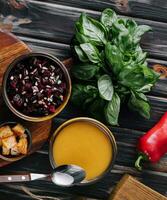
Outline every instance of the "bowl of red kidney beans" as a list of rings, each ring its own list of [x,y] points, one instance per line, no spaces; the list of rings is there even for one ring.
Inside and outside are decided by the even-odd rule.
[[[10,64],[4,75],[3,80],[3,96],[6,103],[10,110],[15,114],[25,120],[30,121],[36,122],[43,121],[50,119],[54,117],[63,110],[67,103],[70,97],[71,91],[71,80],[68,72],[66,68],[61,61],[54,57],[50,55],[42,53],[30,53],[19,57]]]

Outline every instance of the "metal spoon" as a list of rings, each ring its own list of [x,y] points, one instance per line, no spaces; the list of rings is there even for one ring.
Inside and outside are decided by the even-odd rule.
[[[84,169],[81,168],[81,167],[74,165],[63,165],[54,169],[51,173],[52,174],[46,174],[28,173],[21,173],[13,175],[0,175],[0,183],[11,182],[22,182],[38,180],[50,180],[55,184],[59,186],[61,186],[68,187],[81,182],[84,180],[86,175]]]

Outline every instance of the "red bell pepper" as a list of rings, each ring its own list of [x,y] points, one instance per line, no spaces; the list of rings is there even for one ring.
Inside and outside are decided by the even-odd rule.
[[[166,153],[167,153],[167,112],[165,112],[165,113],[157,124],[139,139],[139,142],[137,147],[139,152],[139,154],[138,158],[135,163],[135,167],[139,170],[143,169],[141,165],[143,161],[149,161],[153,163],[155,163],[159,161],[162,156]]]

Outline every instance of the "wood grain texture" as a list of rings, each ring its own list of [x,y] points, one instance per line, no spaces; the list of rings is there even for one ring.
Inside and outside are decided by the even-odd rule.
[[[127,175],[125,175],[118,184],[114,190],[113,195],[112,193],[108,200],[144,200],[167,200],[167,198],[156,192],[148,187],[147,187],[135,179],[131,176]]]
[[[6,197],[5,192],[9,191],[13,193],[16,199],[22,199],[24,194],[22,191],[21,186],[23,185],[27,187],[36,194],[47,195],[51,197],[55,197],[59,194],[70,195],[75,194],[81,196],[86,196],[91,198],[107,200],[109,194],[113,188],[123,175],[126,173],[130,174],[136,177],[141,181],[148,186],[164,195],[166,194],[167,182],[166,183],[167,178],[166,173],[158,171],[158,167],[157,169],[149,168],[147,164],[142,172],[139,172],[134,169],[134,162],[137,155],[136,150],[136,144],[137,140],[144,132],[136,131],[131,129],[115,128],[110,128],[116,138],[118,145],[118,154],[116,162],[114,167],[112,171],[102,180],[98,183],[85,187],[77,187],[65,189],[60,188],[56,186],[49,182],[45,182],[41,181],[22,184],[14,184],[16,185],[8,184],[9,185],[3,184],[0,188],[0,192],[2,197]],[[26,158],[4,168],[1,168],[1,173],[6,174],[4,173],[15,171],[28,171],[46,173],[50,171],[51,169],[50,163],[48,157],[48,143],[43,148],[32,155]],[[54,129],[67,119],[57,118],[54,121]],[[165,160],[161,163],[163,167],[163,165],[166,161]],[[24,198],[28,200],[28,197]]]
[[[14,0],[0,0],[0,13],[2,14],[0,18],[0,27],[13,31],[22,39],[35,51],[39,51],[46,52],[58,57],[62,60],[71,56],[69,43],[74,32],[74,22],[83,10],[93,16],[98,17],[100,13],[104,8],[109,7],[116,9],[122,15],[137,17],[138,23],[148,24],[153,27],[154,32],[148,34],[143,39],[142,43],[145,49],[149,51],[150,55],[149,61],[150,65],[159,64],[166,65],[167,56],[166,52],[167,48],[166,15],[166,2],[163,0],[127,0],[118,0],[116,5],[116,0],[84,0],[76,0],[66,1],[67,0],[22,1],[28,4],[18,9]],[[148,186],[162,194],[167,196],[167,155],[156,165],[146,164],[142,173],[134,170],[134,162],[137,156],[136,145],[138,138],[146,131],[153,126],[166,110],[167,106],[166,97],[167,99],[167,84],[166,79],[161,79],[153,90],[149,96],[152,108],[151,120],[145,120],[126,109],[122,109],[120,119],[121,123],[121,127],[110,127],[116,138],[118,145],[118,156],[113,170],[102,180],[94,185],[82,188],[78,187],[62,189],[49,182],[40,181],[23,184],[0,184],[0,199],[4,200],[12,198],[12,200],[29,200],[33,198],[23,192],[22,186],[26,186],[31,192],[42,196],[47,195],[52,199],[56,197],[63,197],[60,199],[70,199],[74,200],[74,195],[87,196],[94,199],[101,199],[106,200],[113,188],[125,173],[131,174]],[[4,174],[8,172],[21,171],[26,171],[46,173],[52,169],[48,157],[48,143],[35,153],[24,159],[2,168],[0,173]],[[62,123],[68,119],[79,116],[87,116],[84,112],[76,108],[73,108],[70,104],[63,112],[54,119],[53,128],[51,132],[55,129]],[[128,2],[128,10],[125,3]]]
[[[146,122],[144,119],[134,115],[133,113],[126,112],[122,115],[121,119],[122,127],[128,127],[131,129],[119,128],[112,128],[118,144],[119,151],[115,167],[109,176],[105,180],[94,186],[90,188],[82,189],[78,188],[74,190],[60,192],[66,194],[73,194],[84,195],[86,194],[91,197],[94,198],[106,199],[108,194],[109,189],[117,183],[117,182],[125,172],[130,173],[135,176],[139,176],[145,184],[155,189],[165,195],[167,186],[165,173],[167,169],[167,161],[166,157],[159,163],[153,166],[151,165],[147,165],[143,173],[144,174],[139,174],[134,168],[134,163],[136,156],[136,142],[139,137],[144,133],[142,132],[133,130],[133,128],[145,131],[151,127],[161,116],[165,110],[166,106],[166,102],[160,101],[162,100],[157,97],[150,96],[153,112],[151,116],[151,120]],[[1,168],[1,172],[5,174],[5,171],[22,171],[45,172],[45,173],[51,170],[50,164],[48,158],[48,146],[46,146],[33,155],[21,161],[14,163],[6,168]],[[34,47],[34,51],[40,47],[41,50],[45,52],[45,48],[52,49],[51,53],[55,53],[52,55],[56,55],[58,54],[60,58],[64,59],[63,48],[65,55],[70,55],[70,49],[66,45],[49,42],[41,40],[31,40],[35,42],[30,42],[31,38],[23,38],[27,43]],[[50,196],[57,196],[61,189],[57,188],[55,193],[54,191],[54,186],[50,183],[45,184],[41,182],[30,184],[26,184],[29,188],[38,193],[48,194]],[[54,129],[63,122],[67,119],[74,117],[86,115],[70,105],[54,120]],[[20,184],[15,187],[12,185],[3,186],[1,192],[1,196],[4,197],[7,195],[6,191],[10,191],[17,199],[21,198],[30,199],[22,192]],[[150,60],[150,63],[163,63],[163,61],[158,60]],[[126,115],[130,116],[130,120],[127,119]],[[126,120],[122,117],[125,116]],[[45,189],[47,186],[47,190]]]
[[[81,8],[87,10],[101,11],[106,8],[110,7],[117,11],[119,14],[131,16],[139,18],[148,19],[158,21],[167,22],[167,15],[165,10],[167,7],[167,3],[163,0],[139,0],[141,1],[135,0],[109,0],[111,1],[105,0],[92,0],[84,0],[86,1],[80,0],[73,0],[69,1],[63,0],[43,0],[45,1],[40,0],[36,0],[36,2],[38,1],[39,3],[44,2],[47,4],[49,3],[72,7]],[[26,14],[26,4],[26,0],[21,1],[24,2],[20,7],[13,3],[11,3],[15,1],[13,0],[1,0],[1,5],[0,12],[5,13],[6,10],[12,13],[16,12],[18,16],[19,14],[18,9],[22,14],[24,17]],[[8,3],[4,3],[8,1],[11,2],[9,7]]]
[[[86,12],[92,16],[99,17],[100,11],[88,10],[81,8],[77,8],[70,6],[63,6],[59,4],[53,3],[48,3],[41,1],[34,1],[27,1],[26,5],[24,9],[12,9],[12,11],[9,9],[4,10],[3,18],[1,17],[2,24],[12,24],[12,31],[16,34],[21,35],[25,35],[30,36],[36,38],[41,38],[57,42],[62,43],[70,44],[70,42],[74,32],[74,23],[78,18],[81,12]],[[164,22],[159,22],[150,20],[146,20],[138,18],[133,18],[140,24],[145,24],[149,25],[153,28],[153,32],[150,32],[145,35],[142,41],[142,44],[145,50],[147,50],[150,54],[150,56],[167,60],[166,50],[167,52],[167,24]],[[155,17],[160,14],[159,13],[155,13]]]
[[[70,1],[62,0],[57,0],[56,3],[62,5],[75,7],[79,8],[83,8],[88,10],[92,10],[101,11],[106,8],[110,7],[117,11],[119,14],[131,16],[140,18],[149,19],[157,21],[160,21],[167,22],[167,14],[165,9],[167,8],[167,3],[163,0],[139,0],[141,1],[135,0],[102,0],[92,0],[84,0],[86,1],[80,0],[74,0]],[[47,3],[55,3],[55,0],[43,0]]]
[[[3,75],[6,70],[6,69],[11,62],[17,57],[19,56],[27,53],[31,51],[30,50],[28,46],[13,35],[4,31],[0,29],[0,88],[2,85],[2,81]]]
[[[1,31],[0,32],[0,60],[0,88],[2,87],[2,83],[3,75],[6,70],[8,66],[13,60],[21,55],[28,53],[31,51],[29,47],[28,46],[13,35],[9,33]],[[43,122],[37,123],[25,122],[27,121],[22,120],[21,123],[30,130],[30,131],[32,135],[32,147],[30,152],[28,153],[32,153],[38,149],[45,143],[49,136],[51,128],[51,124],[52,122],[51,120]],[[2,97],[2,93],[0,91],[0,106],[1,110],[0,115],[0,120],[1,122],[12,121],[20,122],[20,119],[13,115],[9,109],[6,106],[3,101]],[[0,160],[0,167],[1,167],[11,163],[1,159]]]

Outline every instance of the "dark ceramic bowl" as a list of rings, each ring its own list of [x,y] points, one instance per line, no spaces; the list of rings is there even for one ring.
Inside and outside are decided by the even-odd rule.
[[[15,156],[13,155],[5,156],[0,153],[0,159],[2,159],[9,162],[13,162],[21,159],[25,157],[27,155],[21,155]],[[30,152],[32,144],[32,138],[31,134],[29,130],[23,126],[25,129],[25,134],[27,135],[28,145],[28,153]],[[0,127],[2,127],[6,125],[10,125],[8,126],[13,127],[19,123],[16,122],[6,122],[2,124],[0,124]]]
[[[71,94],[71,81],[70,76],[66,68],[63,63],[56,58],[50,55],[42,53],[28,53],[30,54],[23,55],[14,60],[9,66],[4,75],[3,80],[3,90],[2,94],[6,104],[12,112],[21,118],[28,121],[37,122],[48,120],[54,117],[60,113],[64,108],[68,102],[69,99]],[[56,108],[55,112],[48,115],[33,117],[35,116],[28,116],[25,114],[17,110],[11,103],[8,97],[7,91],[6,90],[7,86],[7,82],[9,74],[14,67],[16,67],[17,64],[24,61],[24,60],[31,59],[34,57],[35,59],[36,57],[43,58],[47,59],[49,62],[49,60],[61,69],[64,75],[65,81],[67,86],[66,89],[66,93],[64,97],[64,99],[60,106]]]
[[[102,123],[94,119],[85,117],[77,117],[79,118],[74,118],[65,122],[60,126],[58,128],[54,133],[51,138],[50,143],[49,154],[50,162],[52,166],[53,169],[57,167],[57,166],[54,160],[53,155],[53,147],[54,141],[55,141],[57,136],[62,129],[67,126],[75,122],[87,122],[94,125],[102,131],[108,138],[111,144],[112,148],[112,158],[108,167],[103,174],[99,176],[94,179],[90,180],[84,180],[80,183],[76,185],[88,185],[96,182],[100,180],[106,176],[111,170],[112,169],[116,158],[117,152],[117,145],[114,137],[111,131]]]

